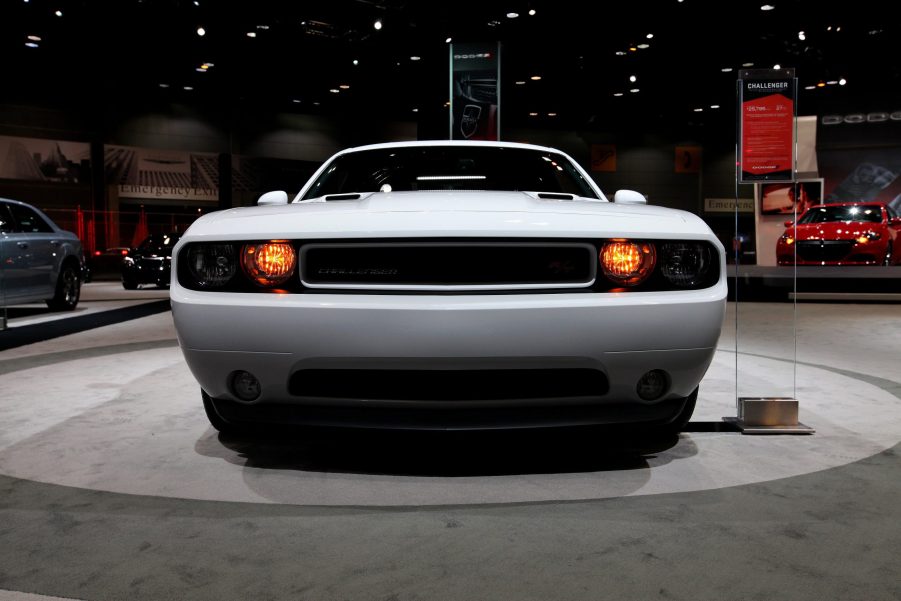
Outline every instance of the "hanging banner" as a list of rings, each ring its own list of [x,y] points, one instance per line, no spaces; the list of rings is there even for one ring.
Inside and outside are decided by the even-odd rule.
[[[770,70],[741,70],[739,82],[739,162],[741,183],[762,182],[789,182],[795,180],[795,125],[797,80],[794,75],[794,69],[774,69]]]
[[[500,44],[450,44],[450,140],[500,140],[500,111],[499,107],[500,93]]]

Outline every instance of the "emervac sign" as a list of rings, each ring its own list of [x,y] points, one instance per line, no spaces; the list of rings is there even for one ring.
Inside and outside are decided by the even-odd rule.
[[[793,69],[742,70],[739,81],[739,156],[740,178],[741,183],[766,182],[790,182],[795,180],[795,125],[797,81]]]

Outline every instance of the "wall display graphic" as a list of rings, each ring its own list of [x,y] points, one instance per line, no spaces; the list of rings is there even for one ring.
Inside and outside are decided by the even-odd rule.
[[[219,156],[213,153],[197,153],[173,150],[163,150],[107,145],[104,150],[104,159],[107,182],[118,185],[119,198],[178,200],[196,202],[218,202]]]
[[[813,179],[811,180],[799,180],[796,184],[788,183],[768,183],[759,185],[760,189],[758,195],[760,199],[761,213],[765,215],[789,215],[796,214],[800,216],[810,207],[821,203],[823,196],[823,179]]]
[[[0,178],[5,179],[33,181],[78,183],[89,179],[90,156],[90,147],[88,143],[57,140],[0,136]]]
[[[702,148],[699,146],[675,146],[675,173],[700,173],[701,161]]]
[[[795,137],[795,112],[796,82],[793,69],[742,71],[739,81],[739,119],[740,133],[739,140],[740,182],[745,183],[764,181],[792,181],[795,177],[794,145]]]
[[[496,43],[484,44],[450,44],[451,78],[450,140],[500,140],[500,45]]]

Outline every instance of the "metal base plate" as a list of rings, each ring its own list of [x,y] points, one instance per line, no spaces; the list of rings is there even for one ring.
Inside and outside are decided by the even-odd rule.
[[[770,426],[746,425],[743,420],[736,417],[724,417],[723,421],[733,425],[739,429],[742,434],[811,434],[815,433],[815,429],[799,422],[795,425],[787,426]]]

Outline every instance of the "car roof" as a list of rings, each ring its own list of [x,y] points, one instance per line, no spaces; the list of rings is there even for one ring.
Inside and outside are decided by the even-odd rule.
[[[855,206],[872,205],[876,205],[884,207],[888,204],[882,201],[881,201],[848,201],[844,202],[823,203],[809,207],[812,209],[814,208],[825,207]]]
[[[346,149],[337,154],[343,154],[360,151],[373,150],[418,147],[436,147],[440,146],[449,147],[457,146],[468,147],[512,148],[533,150],[566,154],[559,149],[526,143],[490,141],[438,140],[422,140],[414,141],[383,143],[360,146]]]

